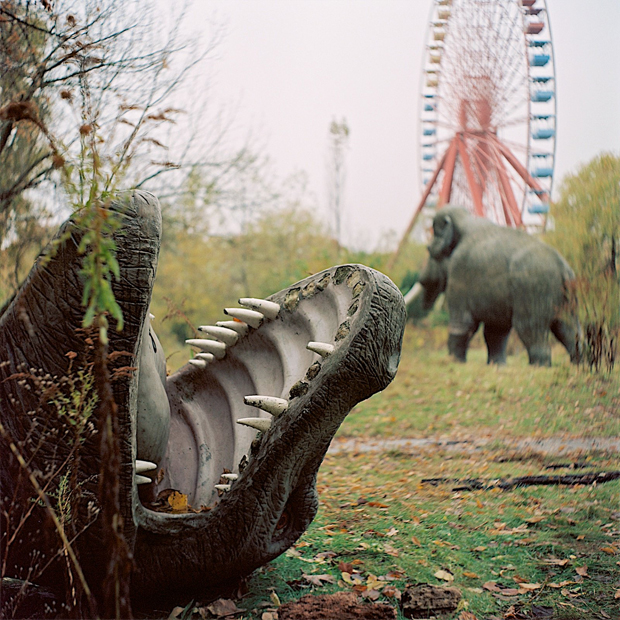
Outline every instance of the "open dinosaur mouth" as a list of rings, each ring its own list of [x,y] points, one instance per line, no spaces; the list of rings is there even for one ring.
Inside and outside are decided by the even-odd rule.
[[[296,405],[315,383],[319,383],[326,364],[337,368],[341,346],[345,348],[360,305],[360,297],[368,279],[368,270],[360,266],[346,265],[315,275],[267,299],[241,298],[240,307],[223,309],[229,319],[197,328],[206,337],[187,340],[196,351],[195,358],[168,379],[166,387],[170,411],[169,426],[160,431],[168,436],[166,454],[157,464],[140,458],[136,466],[136,482],[144,486],[140,496],[152,498],[171,488],[187,496],[187,503],[195,509],[213,508],[224,494],[235,490],[237,483],[265,436],[276,433],[291,418],[304,414]],[[147,419],[137,425],[150,423]]]
[[[141,502],[134,501],[134,517],[138,528],[135,551],[137,568],[131,580],[135,591],[151,595],[163,587],[162,574],[175,574],[177,593],[221,593],[231,583],[284,552],[307,528],[317,512],[316,475],[332,438],[354,405],[389,385],[398,367],[405,316],[402,296],[388,277],[361,265],[343,265],[318,273],[265,299],[243,298],[238,308],[225,308],[226,320],[197,329],[207,337],[187,341],[198,353],[182,368],[165,381],[170,420],[162,434],[167,439],[162,459],[152,462],[154,481],[146,480],[142,453],[134,472],[134,495],[139,482]],[[185,513],[164,513],[152,510],[148,500],[172,488],[186,496],[190,509]],[[164,556],[167,571],[152,572],[151,564],[161,563]],[[138,430],[149,422],[148,411],[137,421]]]
[[[386,387],[396,375],[405,321],[404,300],[389,278],[363,265],[344,265],[325,270],[264,299],[243,298],[238,308],[227,308],[221,322],[197,328],[204,337],[189,340],[196,354],[183,368],[166,378],[164,353],[150,325],[148,311],[157,265],[161,235],[161,214],[156,197],[136,190],[112,207],[123,214],[124,232],[115,237],[120,274],[112,289],[126,320],[123,332],[109,331],[110,366],[117,377],[111,384],[117,409],[119,458],[119,501],[125,539],[133,555],[131,596],[148,607],[156,597],[178,604],[182,600],[218,598],[254,570],[284,552],[307,528],[317,512],[316,475],[329,444],[349,411],[358,403]],[[54,410],[41,406],[40,396],[16,379],[23,368],[40,367],[45,374],[62,377],[92,363],[92,352],[78,327],[83,319],[79,232],[69,220],[58,233],[65,241],[49,261],[36,263],[26,281],[0,317],[0,422],[22,446],[32,438],[31,468],[45,471],[51,461],[60,465],[71,462],[71,443],[52,439],[44,432],[55,424]],[[77,543],[88,583],[101,584],[106,574],[106,551],[98,505],[101,456],[98,433],[92,433],[81,444],[77,481],[84,490],[83,512],[76,512]],[[23,544],[9,548],[13,577],[23,579],[29,569],[33,549],[59,559],[42,573],[40,583],[63,590],[62,557],[54,540],[41,541],[39,524],[45,520],[44,508],[32,504],[29,486],[20,484],[22,472],[16,459],[0,459],[0,473],[6,497],[13,497],[22,514],[34,514],[24,525]],[[177,491],[187,500],[187,508],[162,512],[154,505],[167,489]],[[137,373],[125,372],[128,354]],[[50,334],[59,345],[50,347]]]

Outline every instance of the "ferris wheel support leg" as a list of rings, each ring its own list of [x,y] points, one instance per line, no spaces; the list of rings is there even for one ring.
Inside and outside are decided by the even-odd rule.
[[[445,172],[437,206],[440,208],[449,203],[451,194],[452,184],[455,167],[458,146],[457,141],[457,137],[453,138],[447,151],[444,169],[445,169]]]
[[[500,194],[503,208],[507,224],[515,223],[513,224],[519,228],[523,226],[521,215],[508,175],[505,165],[502,159],[498,156],[497,160],[498,162],[497,167],[501,190]]]
[[[443,168],[446,161],[447,154],[447,150],[445,151],[432,177],[429,182],[412,218],[396,250],[387,265],[387,269],[392,269],[410,234],[416,222],[418,217],[428,198],[437,179],[439,174]]]
[[[459,134],[456,139],[458,140],[458,150],[472,196],[476,213],[479,216],[484,217],[484,211],[482,199],[482,191],[474,176],[465,140],[461,134]]]
[[[494,138],[496,144],[505,158],[529,187],[540,192],[544,192],[541,195],[541,199],[545,200],[549,200],[549,196],[543,189],[539,183],[531,176],[527,170],[518,160],[510,150],[498,139]]]

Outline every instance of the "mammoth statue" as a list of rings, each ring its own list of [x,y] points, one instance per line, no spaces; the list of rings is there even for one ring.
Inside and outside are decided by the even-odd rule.
[[[418,281],[404,298],[407,305],[422,294],[424,309],[429,309],[440,294],[445,291],[449,318],[448,351],[461,361],[465,361],[468,345],[480,324],[484,323],[484,337],[488,352],[488,363],[505,364],[508,336],[513,326],[527,350],[530,364],[551,365],[551,353],[548,336],[550,331],[561,342],[568,352],[573,363],[579,359],[579,324],[569,302],[569,283],[575,276],[562,256],[554,249],[522,231],[499,226],[484,218],[475,217],[462,208],[446,206],[436,214],[433,221],[433,239],[428,247],[430,258]]]
[[[204,337],[188,341],[199,353],[177,372],[166,378],[164,353],[150,325],[149,308],[161,237],[161,214],[156,197],[137,190],[111,206],[125,222],[116,239],[120,278],[112,286],[125,318],[124,330],[109,329],[109,362],[114,379],[112,386],[118,413],[121,458],[120,499],[123,532],[134,558],[130,589],[135,603],[181,603],[192,599],[207,601],[231,592],[241,579],[288,549],[308,527],[318,510],[316,475],[330,442],[352,406],[387,386],[397,372],[406,312],[401,293],[387,277],[362,265],[344,265],[325,270],[264,299],[245,298],[216,325],[199,327]],[[44,507],[32,499],[36,494],[7,443],[16,444],[50,498],[61,498],[60,481],[49,473],[65,471],[76,477],[81,498],[69,519],[85,578],[98,597],[104,568],[97,483],[101,466],[95,429],[87,423],[80,438],[79,461],[74,458],[73,426],[55,412],[66,386],[76,388],[75,377],[88,378],[93,343],[80,327],[83,314],[79,229],[69,220],[59,233],[64,240],[48,260],[38,260],[21,289],[0,313],[0,419],[5,433],[0,437],[1,551],[5,578],[34,581],[52,591],[67,591],[66,563]],[[157,498],[168,491],[181,493],[194,510],[156,511]]]

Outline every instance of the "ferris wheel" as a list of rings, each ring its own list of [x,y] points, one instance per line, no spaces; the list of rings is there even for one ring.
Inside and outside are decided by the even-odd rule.
[[[530,228],[543,227],[546,220],[553,181],[556,134],[556,100],[554,54],[546,0],[433,0],[430,24],[428,28],[420,93],[420,176],[424,191],[403,241],[407,238],[424,207],[440,208],[449,202],[464,207],[501,225]]]

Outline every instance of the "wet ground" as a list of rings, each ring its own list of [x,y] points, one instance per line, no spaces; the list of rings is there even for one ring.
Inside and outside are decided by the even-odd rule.
[[[486,449],[493,446],[506,448],[512,451],[545,455],[562,456],[597,452],[612,453],[620,453],[620,437],[605,438],[569,437],[521,438],[499,438],[489,436],[474,438],[456,438],[452,439],[448,437],[432,438],[410,438],[388,439],[366,438],[335,438],[332,442],[328,454],[357,453],[399,452],[413,454],[437,449],[450,450],[457,452],[467,452]]]

